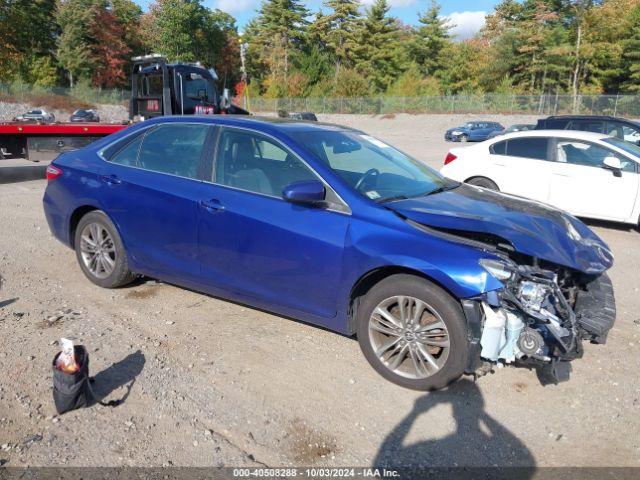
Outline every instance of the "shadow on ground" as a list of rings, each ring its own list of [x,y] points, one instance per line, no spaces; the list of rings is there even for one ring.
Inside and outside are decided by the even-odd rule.
[[[482,395],[476,384],[469,380],[461,380],[444,390],[429,393],[417,399],[412,410],[393,430],[381,444],[373,466],[390,468],[480,466],[484,467],[501,466],[535,467],[535,461],[530,451],[521,440],[484,411],[484,403]],[[428,411],[440,404],[451,404],[456,427],[455,432],[440,438],[435,438],[407,444],[407,436],[417,419],[422,415],[434,415]],[[421,432],[420,438],[429,437],[429,432]]]
[[[15,183],[34,180],[44,179],[47,166],[48,165],[42,164],[19,166],[4,166],[0,159],[0,184]]]
[[[145,360],[144,354],[139,350],[134,353],[130,354],[122,360],[113,364],[93,377],[93,381],[91,387],[98,399],[106,400],[109,395],[124,385],[126,388],[124,395],[117,399],[113,399],[119,403],[125,402],[129,395],[137,377],[144,368]]]

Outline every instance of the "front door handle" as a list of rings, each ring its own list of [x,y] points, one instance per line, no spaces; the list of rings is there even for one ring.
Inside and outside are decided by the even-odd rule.
[[[117,177],[118,176],[112,175],[103,175],[100,177],[103,182],[109,185],[117,185],[122,183],[122,180]]]
[[[216,199],[212,199],[210,200],[201,200],[199,203],[200,206],[210,213],[217,213],[222,211],[226,208]]]

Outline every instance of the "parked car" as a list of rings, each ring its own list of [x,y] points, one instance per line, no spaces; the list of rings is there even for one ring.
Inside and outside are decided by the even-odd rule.
[[[366,359],[382,376],[404,387],[423,390],[439,388],[480,367],[482,359],[535,366],[562,380],[567,361],[581,355],[581,338],[603,344],[615,316],[611,284],[605,272],[612,264],[612,255],[606,244],[577,218],[539,204],[452,181],[380,140],[357,130],[325,124],[250,117],[205,116],[201,117],[159,117],[130,127],[79,150],[62,154],[48,167],[43,209],[53,235],[74,250],[82,272],[95,284],[109,289],[125,285],[141,274],[309,322],[348,335],[356,335]]]
[[[575,130],[586,131],[610,135],[638,145],[640,145],[640,122],[617,117],[607,116],[575,115],[569,115],[565,116],[552,116],[545,119],[538,120],[536,127],[537,130],[546,129]]]
[[[19,115],[14,118],[14,121],[23,122],[53,123],[55,121],[55,117],[53,113],[49,113],[43,109],[32,109],[23,114]]]
[[[312,112],[289,112],[289,118],[298,120],[317,121],[318,121],[316,114]]]
[[[89,109],[77,109],[70,117],[70,122],[76,123],[85,122],[100,122],[100,118],[96,110]]]
[[[298,120],[318,121],[316,114],[312,112],[289,112],[285,110],[278,110],[278,116],[281,118],[286,118]]]
[[[526,131],[530,130],[535,129],[536,125],[534,124],[514,124],[501,131],[498,130],[494,131],[488,135],[487,139],[494,138],[497,136],[520,131]]]
[[[447,130],[445,134],[445,140],[454,142],[483,141],[487,139],[491,133],[504,130],[504,127],[500,123],[494,122],[469,122],[464,125]]]
[[[536,130],[505,135],[485,143],[462,149],[451,149],[440,172],[446,177],[491,189],[519,195],[550,204],[578,216],[637,224],[640,216],[640,179],[638,167],[640,160],[640,147],[618,138],[589,132],[547,130]]]

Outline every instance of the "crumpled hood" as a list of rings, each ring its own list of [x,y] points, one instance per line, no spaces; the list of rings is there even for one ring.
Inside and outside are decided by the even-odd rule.
[[[589,274],[602,273],[613,265],[613,256],[607,244],[603,241],[583,223],[567,213],[541,203],[514,196],[462,184],[457,188],[427,196],[391,202],[385,205],[390,209],[415,222],[438,229],[445,229],[451,233],[462,231],[493,234],[509,242],[518,252],[561,265]]]

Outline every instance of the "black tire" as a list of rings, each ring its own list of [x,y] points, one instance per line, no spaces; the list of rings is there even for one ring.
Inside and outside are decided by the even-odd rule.
[[[362,299],[357,311],[357,337],[364,356],[375,370],[386,379],[405,388],[422,391],[427,391],[440,389],[457,380],[463,374],[468,354],[468,347],[466,323],[460,303],[441,288],[420,277],[406,274],[395,274],[381,281],[370,289]],[[450,347],[444,364],[436,372],[425,378],[409,378],[393,371],[376,355],[370,334],[369,321],[375,309],[383,302],[390,298],[399,295],[413,297],[426,303],[438,314],[446,326],[449,337]]]
[[[488,178],[484,177],[474,177],[467,180],[466,183],[476,186],[496,191],[499,191],[497,184]]]
[[[81,269],[87,278],[93,283],[104,288],[117,288],[132,282],[137,276],[129,270],[126,252],[119,234],[114,224],[104,212],[96,210],[90,212],[83,216],[76,227],[74,243],[77,259]],[[93,273],[87,265],[83,256],[82,245],[82,232],[92,224],[97,225],[103,228],[107,231],[111,238],[113,247],[114,265],[113,270],[107,275],[102,278]]]

